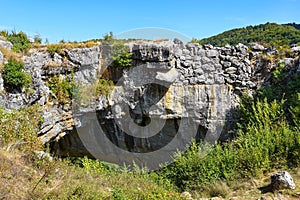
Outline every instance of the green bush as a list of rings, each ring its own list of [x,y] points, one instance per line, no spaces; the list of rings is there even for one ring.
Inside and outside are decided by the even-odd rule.
[[[113,89],[114,84],[112,80],[109,80],[101,78],[97,82],[96,95],[98,96],[102,94],[103,95],[107,95],[105,96],[109,95],[109,94]]]
[[[112,65],[118,67],[130,67],[132,64],[132,58],[133,54],[129,52],[129,47],[124,45],[125,44],[119,44],[117,43],[112,46]]]
[[[27,37],[27,35],[23,32],[15,33],[17,32],[13,32],[10,34],[8,34],[7,39],[9,41],[13,44],[12,50],[18,53],[24,52],[30,48],[30,42]]]
[[[39,35],[35,35],[34,38],[34,43],[37,44],[41,44],[42,43],[42,39]]]
[[[88,85],[76,84],[74,85],[73,98],[77,100],[76,101],[77,105],[85,107],[85,106],[89,106],[91,102],[91,100],[93,100],[101,95],[103,95],[108,96],[113,89],[114,84],[112,80],[108,80],[103,78],[100,78],[93,83]]]
[[[48,86],[52,92],[56,95],[56,97],[59,102],[64,104],[70,101],[72,97],[75,85],[75,83],[73,79],[73,75],[71,79],[67,78],[69,77],[64,78],[58,75],[56,75],[54,76],[49,78],[48,81]]]
[[[285,67],[284,63],[282,62],[278,62],[280,63],[277,63],[274,71],[273,72],[273,77],[275,81],[277,81],[281,80],[284,74],[283,71]]]
[[[24,68],[24,64],[13,59],[10,59],[7,64],[4,65],[3,73],[2,73],[4,81],[4,84],[7,89],[11,90],[15,89],[20,90],[24,86],[28,86],[30,85],[32,81],[31,79],[31,75],[22,71]]]

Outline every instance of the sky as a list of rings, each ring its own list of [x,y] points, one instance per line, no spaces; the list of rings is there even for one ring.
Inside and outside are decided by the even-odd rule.
[[[111,32],[115,35],[122,35],[125,37],[133,37],[139,33],[135,29],[142,30],[150,35],[160,34],[164,37],[172,32],[179,33],[188,38],[195,38],[199,39],[215,35],[230,29],[244,27],[250,25],[256,25],[268,22],[283,23],[287,23],[291,22],[300,23],[300,0],[254,0],[250,1],[242,0],[203,0],[147,0],[80,0],[0,0],[1,9],[0,16],[0,30],[8,30],[23,31],[32,37],[38,35],[43,38],[43,42],[47,38],[50,43],[56,43],[61,40],[70,41],[83,41],[91,39],[99,39]]]

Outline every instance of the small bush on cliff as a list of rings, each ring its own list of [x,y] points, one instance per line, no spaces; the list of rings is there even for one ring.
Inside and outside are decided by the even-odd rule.
[[[32,81],[31,79],[31,75],[22,71],[24,68],[24,64],[13,59],[10,59],[7,64],[4,65],[3,74],[2,72],[5,87],[9,90],[17,89],[18,90],[22,90],[20,89],[24,86],[28,86],[30,85]]]
[[[56,97],[59,102],[64,104],[68,102],[71,98],[73,94],[73,90],[75,86],[74,80],[73,79],[73,75],[71,78],[65,77],[65,78],[58,75],[56,75],[54,76],[49,78],[48,81],[48,86],[52,92],[56,95]]]
[[[125,44],[116,44],[112,46],[112,65],[118,67],[130,67],[132,64],[132,58],[133,54],[129,52],[129,47],[124,45]]]
[[[13,44],[12,50],[18,53],[24,52],[30,48],[30,42],[27,37],[27,35],[23,32],[15,33],[17,32],[13,32],[10,34],[8,34],[7,39],[9,41]]]

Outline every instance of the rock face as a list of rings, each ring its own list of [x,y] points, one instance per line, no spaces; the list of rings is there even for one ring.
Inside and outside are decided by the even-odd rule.
[[[243,43],[235,46],[215,47],[210,45],[186,44],[168,41],[160,42],[142,41],[144,42],[132,42],[127,44],[133,55],[132,68],[119,67],[111,65],[109,48],[103,45],[87,48],[80,48],[65,50],[63,54],[50,55],[50,53],[31,49],[31,55],[22,57],[25,63],[25,71],[31,74],[33,78],[33,93],[7,93],[3,87],[3,82],[0,75],[0,105],[8,109],[17,108],[34,104],[38,104],[44,107],[44,122],[40,128],[39,135],[45,143],[49,142],[58,155],[80,156],[85,155],[93,156],[97,155],[107,161],[117,162],[111,157],[118,151],[140,154],[145,153],[151,153],[162,149],[169,154],[174,153],[170,149],[175,150],[178,146],[183,147],[193,139],[199,140],[203,139],[212,143],[219,139],[224,141],[230,139],[228,132],[236,120],[235,115],[235,109],[243,92],[251,93],[259,86],[266,83],[272,70],[267,60],[257,56],[267,49],[257,45],[251,45],[252,52]],[[100,74],[115,81],[115,86],[108,96],[102,95],[91,98],[86,94],[84,104],[78,102],[76,98],[63,104],[56,101],[56,97],[49,88],[47,80],[54,75],[59,75],[64,78],[69,78],[73,77],[75,82],[85,86],[94,84]],[[283,61],[293,68],[300,66],[299,61],[294,58],[289,58]],[[100,129],[103,136],[97,139],[95,135]],[[90,89],[90,94],[96,93],[95,89]],[[173,141],[178,141],[175,145]],[[167,145],[169,149],[164,149]],[[165,153],[161,153],[162,158]]]
[[[5,47],[3,48],[11,49],[13,45],[12,44],[11,42],[1,40],[1,37],[0,39],[0,46]]]
[[[291,189],[295,189],[295,187],[296,187],[292,177],[289,173],[285,171],[281,171],[276,173],[271,176],[271,185],[273,190]]]

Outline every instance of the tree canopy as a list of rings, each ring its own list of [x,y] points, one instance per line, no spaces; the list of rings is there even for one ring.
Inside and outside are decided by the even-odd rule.
[[[267,24],[263,24],[254,26],[249,26],[242,28],[233,29],[211,37],[198,40],[193,40],[201,44],[211,44],[215,46],[224,46],[227,44],[231,45],[235,45],[239,43],[248,44],[252,42],[256,42],[266,44],[277,45],[275,46],[281,45],[280,46],[297,44],[300,45],[300,24],[291,23],[287,24],[265,23]]]

